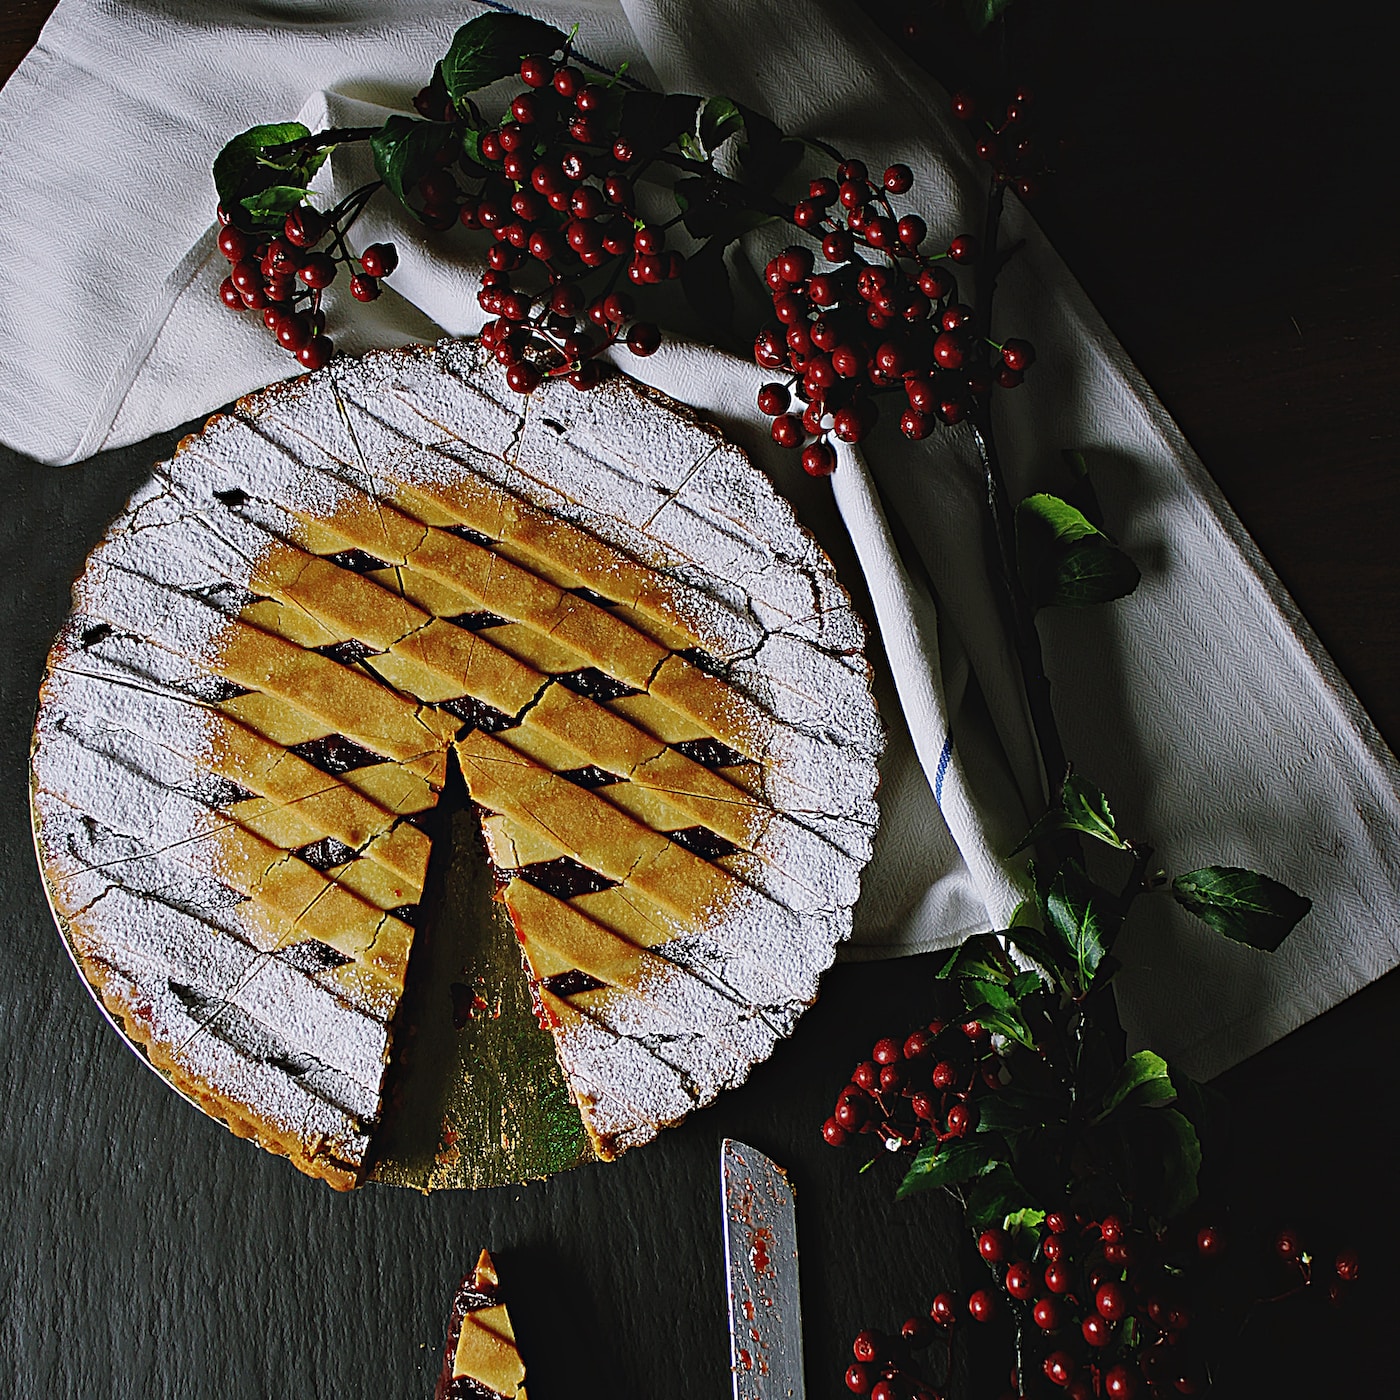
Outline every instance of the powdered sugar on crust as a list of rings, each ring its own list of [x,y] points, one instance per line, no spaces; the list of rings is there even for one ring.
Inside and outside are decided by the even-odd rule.
[[[510,392],[496,363],[473,342],[437,346],[369,355],[244,400],[161,464],[94,552],[75,590],[75,610],[51,656],[34,746],[35,821],[46,878],[76,955],[107,1004],[171,1080],[214,1112],[341,1186],[355,1183],[376,1121],[395,999],[390,980],[352,976],[322,942],[289,940],[247,899],[249,846],[301,828],[240,788],[220,747],[221,706],[252,689],[240,717],[291,744],[330,732],[327,709],[286,693],[278,659],[248,661],[249,619],[308,648],[366,639],[351,623],[279,591],[297,572],[288,562],[331,554],[336,521],[377,509],[442,530],[464,483],[511,518],[539,511],[598,542],[577,593],[646,597],[661,634],[689,640],[667,664],[703,669],[729,686],[728,718],[751,760],[750,783],[767,813],[743,845],[713,858],[728,882],[692,924],[652,909],[669,933],[632,981],[575,998],[555,1029],[560,1061],[598,1142],[610,1151],[637,1144],[743,1077],[790,1030],[845,936],[874,833],[876,764],[883,742],[862,651],[865,632],[827,558],[760,472],[694,413],[622,378],[586,395],[553,381],[526,400]],[[410,641],[428,615],[400,600],[405,626],[376,635],[376,650]],[[346,606],[383,585],[353,581]],[[448,730],[425,723],[423,743],[441,745]],[[227,656],[243,646],[232,684]],[[356,909],[369,896],[337,890]]]

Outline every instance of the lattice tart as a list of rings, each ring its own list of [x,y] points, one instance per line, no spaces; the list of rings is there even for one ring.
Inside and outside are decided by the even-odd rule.
[[[489,1252],[483,1249],[472,1273],[461,1280],[453,1300],[443,1364],[432,1400],[526,1400],[526,1373],[509,1314],[502,1297],[498,1273]]]
[[[691,412],[622,377],[587,395],[560,383],[520,399],[476,344],[449,341],[435,348],[378,353],[254,395],[183,443],[135,496],[89,559],[43,685],[32,763],[37,846],[53,903],[77,961],[107,1008],[160,1072],[213,1115],[341,1188],[358,1183],[369,1159],[432,846],[423,824],[456,768],[475,807],[540,1018],[598,1155],[612,1157],[740,1080],[793,1025],[846,934],[873,833],[879,731],[857,619],[828,559],[746,457]]]

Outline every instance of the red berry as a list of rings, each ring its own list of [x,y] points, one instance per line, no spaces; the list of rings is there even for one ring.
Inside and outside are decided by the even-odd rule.
[[[1115,1215],[1107,1215],[1102,1221],[1100,1227],[1101,1236],[1105,1243],[1114,1244],[1120,1242],[1124,1236],[1125,1226],[1121,1219]]]
[[[871,425],[874,417],[869,417],[857,407],[848,405],[833,415],[832,431],[842,441],[853,444],[862,440]]]
[[[966,343],[963,336],[954,331],[944,331],[935,339],[933,347],[933,358],[941,368],[955,370],[962,367],[966,358]]]
[[[958,1313],[957,1299],[950,1292],[940,1292],[933,1300],[929,1310],[930,1316],[935,1323],[943,1327],[950,1327],[956,1322]]]
[[[1100,1348],[1109,1345],[1112,1340],[1112,1323],[1096,1312],[1086,1316],[1081,1325],[1082,1336],[1091,1347]]]
[[[1120,1282],[1110,1281],[1100,1286],[1095,1295],[1095,1303],[1100,1313],[1109,1321],[1118,1321],[1127,1316],[1130,1309],[1130,1301],[1127,1291]]]
[[[825,443],[814,443],[804,448],[801,458],[802,469],[809,475],[815,477],[829,477],[835,470],[837,463],[836,455],[833,449]]]
[[[975,114],[976,106],[974,99],[969,93],[961,91],[954,94],[951,100],[951,110],[956,118],[963,121],[970,121]]]
[[[242,294],[236,286],[230,277],[226,277],[220,283],[219,292],[222,302],[231,309],[241,311],[245,309]]]
[[[795,448],[800,446],[805,436],[801,421],[794,415],[787,413],[775,417],[771,430],[772,441],[783,448]]]
[[[1299,1261],[1303,1252],[1300,1238],[1293,1229],[1283,1229],[1277,1235],[1274,1242],[1274,1249],[1279,1258],[1290,1263]]]
[[[833,1117],[842,1128],[849,1132],[858,1131],[869,1118],[869,1111],[866,1100],[852,1097],[842,1099],[837,1105]],[[785,447],[797,445],[783,442],[779,444]]]
[[[1073,1378],[1076,1368],[1073,1358],[1064,1350],[1057,1350],[1048,1354],[1043,1363],[1044,1375],[1057,1387],[1067,1387]]]
[[[523,394],[532,393],[540,384],[542,377],[540,370],[532,364],[522,361],[517,361],[508,368],[506,375],[507,384],[513,391]]]
[[[788,247],[779,254],[776,260],[784,279],[790,284],[799,284],[811,275],[813,267],[813,255],[809,249],[802,247]]]
[[[1002,348],[1002,360],[1007,367],[1013,370],[1023,372],[1030,367],[1036,358],[1034,347],[1026,340],[1012,339],[1005,342]]]
[[[239,263],[249,258],[253,252],[255,245],[253,237],[230,223],[220,229],[217,241],[218,249],[230,263]]]
[[[351,277],[349,285],[352,297],[362,302],[374,301],[380,294],[380,286],[377,280],[371,276],[356,274]]]
[[[917,215],[906,215],[898,221],[896,232],[899,243],[906,248],[916,248],[922,243],[928,232],[926,222]]]
[[[917,1030],[907,1037],[903,1047],[903,1054],[905,1059],[911,1061],[918,1061],[926,1058],[931,1054],[934,1044],[934,1037],[924,1030]]]
[[[918,1348],[928,1344],[932,1337],[932,1333],[928,1320],[915,1316],[909,1318],[902,1324],[900,1334],[906,1343],[912,1347]]]
[[[1059,1305],[1055,1299],[1048,1297],[1043,1297],[1036,1302],[1032,1312],[1033,1320],[1040,1329],[1047,1332],[1056,1330],[1061,1324],[1061,1313]]]
[[[1057,1236],[1053,1235],[1043,1239],[1041,1247],[1044,1255],[1048,1261],[1054,1262],[1060,1260],[1064,1256],[1065,1246],[1063,1240]]]
[[[1044,1272],[1045,1285],[1052,1293],[1063,1294],[1069,1291],[1072,1286],[1073,1280],[1072,1272],[1067,1264],[1060,1262],[1053,1262],[1048,1264]]]
[[[653,323],[637,322],[630,328],[627,338],[627,347],[634,355],[647,356],[655,352],[661,343],[659,328]]]
[[[1004,1277],[1004,1285],[1011,1296],[1022,1301],[1029,1299],[1034,1291],[1034,1277],[1030,1268],[1024,1261],[1016,1261],[1009,1266]]]
[[[1053,1235],[1065,1234],[1069,1228],[1069,1221],[1062,1213],[1051,1213],[1046,1216],[1045,1223],[1046,1227]]]
[[[865,1329],[858,1333],[853,1342],[853,1351],[856,1361],[869,1364],[875,1362],[879,1359],[882,1349],[882,1339],[878,1333],[872,1329]]]
[[[321,253],[309,255],[297,269],[297,277],[310,288],[321,289],[327,286],[334,280],[336,273],[336,264],[328,255]]]
[[[886,169],[883,178],[884,188],[891,193],[900,194],[906,193],[913,185],[913,173],[907,165],[901,164],[895,164]]]
[[[1354,1250],[1349,1249],[1341,1252],[1337,1255],[1335,1262],[1335,1271],[1338,1277],[1347,1282],[1354,1282],[1359,1278],[1360,1268],[1359,1254]]]
[[[279,344],[285,349],[293,353],[299,352],[312,340],[312,334],[309,319],[303,314],[288,315],[284,314],[279,323],[275,333]]]
[[[980,246],[977,239],[971,235],[959,235],[953,239],[948,248],[948,255],[954,261],[960,264],[969,264],[975,261],[980,250]]]
[[[791,402],[791,395],[789,389],[780,383],[771,382],[762,386],[758,393],[757,404],[761,412],[770,417],[774,417],[787,411]]]
[[[998,1307],[995,1296],[987,1290],[980,1289],[973,1292],[968,1298],[968,1310],[971,1317],[979,1323],[989,1323],[997,1316]]]
[[[1214,1258],[1223,1254],[1225,1247],[1225,1241],[1223,1233],[1217,1228],[1213,1226],[1206,1226],[1199,1230],[1196,1239],[1197,1252],[1204,1258]]]
[[[304,205],[292,210],[287,214],[284,225],[284,237],[296,247],[305,248],[312,246],[321,238],[326,228],[326,222],[323,216],[312,207]]]
[[[1110,1368],[1103,1376],[1103,1392],[1107,1400],[1133,1400],[1138,1392],[1137,1380],[1128,1367],[1120,1363]]]
[[[845,1377],[845,1382],[848,1389],[857,1395],[866,1395],[871,1389],[871,1378],[869,1370],[866,1366],[857,1363],[851,1365],[847,1370]]]
[[[824,1140],[830,1145],[837,1147],[845,1146],[849,1139],[849,1134],[837,1121],[834,1117],[829,1117],[823,1125],[822,1132]]]
[[[327,337],[318,333],[296,352],[297,359],[309,371],[319,370],[329,363],[334,353],[333,342]]]
[[[854,254],[854,241],[850,233],[842,230],[838,230],[827,234],[822,240],[822,250],[824,258],[830,263],[843,263],[851,260]]]
[[[893,1039],[886,1037],[876,1042],[872,1052],[872,1059],[879,1065],[889,1065],[899,1062],[902,1058],[903,1050],[901,1045]]]
[[[559,95],[571,99],[575,97],[584,84],[584,76],[578,69],[566,66],[561,66],[554,72],[552,81],[554,88]]]

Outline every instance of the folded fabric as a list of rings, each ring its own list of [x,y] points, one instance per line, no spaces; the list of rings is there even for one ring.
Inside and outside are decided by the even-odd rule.
[[[1400,961],[1400,787],[1393,758],[1178,431],[1025,212],[1010,205],[1005,234],[1026,244],[1001,277],[997,330],[1032,338],[1041,356],[1024,389],[1006,399],[998,432],[1014,495],[1040,488],[1065,447],[1086,452],[1110,528],[1144,569],[1134,596],[1091,615],[1047,615],[1044,630],[1058,710],[1076,766],[1110,793],[1122,828],[1151,842],[1167,870],[1217,863],[1261,868],[1312,896],[1316,910],[1273,957],[1228,943],[1193,923],[1164,896],[1145,898],[1121,944],[1120,1004],[1130,1031],[1202,1077],[1216,1073],[1326,1008]],[[9,176],[0,191],[0,241],[27,252],[0,265],[0,439],[45,462],[64,463],[151,435],[298,369],[250,319],[230,315],[215,293],[226,266],[214,251],[210,159],[229,136],[259,121],[355,122],[406,108],[458,25],[487,6],[412,0],[204,4],[61,0],[37,47],[0,94],[0,132]],[[748,448],[835,557],[880,636],[872,651],[892,744],[883,768],[882,833],[862,898],[852,956],[886,956],[944,946],[1010,918],[1022,880],[1004,859],[1045,802],[1022,692],[986,580],[978,470],[968,441],[954,431],[911,445],[887,424],[826,483],[813,482],[769,442],[753,396],[764,375],[754,366],[690,340],[672,340],[646,361],[619,355],[621,367],[705,413]],[[981,181],[939,92],[840,0],[535,0],[521,8],[577,34],[581,55],[670,90],[726,94],[877,166],[901,159],[915,171],[914,197],[940,239],[972,226]],[[342,351],[477,331],[480,247],[462,232],[433,237],[379,196],[353,231],[353,246],[391,237],[403,256],[389,293],[351,316],[330,297],[331,329]],[[344,150],[319,175],[328,192],[349,190],[369,174],[363,151]],[[801,30],[805,51],[824,55],[820,75],[793,66],[790,35]],[[758,266],[779,244],[761,230],[736,253]]]

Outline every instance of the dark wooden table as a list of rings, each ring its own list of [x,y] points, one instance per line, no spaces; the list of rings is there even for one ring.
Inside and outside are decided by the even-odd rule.
[[[165,441],[62,474],[5,457],[11,504],[0,515],[7,653],[0,745],[7,900],[0,941],[7,977],[0,1041],[4,1085],[0,1219],[6,1221],[2,1351],[17,1397],[333,1396],[353,1400],[427,1395],[452,1284],[483,1242],[500,1249],[513,1286],[537,1395],[714,1396],[727,1393],[713,1150],[721,1132],[747,1136],[788,1163],[802,1186],[810,1395],[837,1395],[847,1340],[859,1325],[895,1325],[959,1270],[958,1223],[937,1201],[892,1206],[885,1184],[853,1180],[848,1161],[813,1140],[837,1086],[873,1039],[926,1007],[925,964],[839,968],[816,1009],[749,1086],[608,1171],[584,1170],[537,1187],[422,1199],[379,1189],[340,1199],[191,1113],[113,1042],[53,939],[26,841],[24,762],[34,683],[81,555]],[[1074,138],[1036,212],[1057,246],[1213,472],[1392,745],[1400,744],[1400,579],[1394,463],[1400,438],[1400,287],[1393,250],[1394,163],[1387,62],[1363,14],[1341,10],[1284,13],[1257,1],[1147,0],[1135,6],[1081,3],[1059,33],[1056,66],[1038,76]],[[1344,1243],[1362,1248],[1367,1282],[1351,1310],[1253,1334],[1221,1392],[1275,1397],[1336,1394],[1394,1373],[1387,1359],[1397,1245],[1389,1125],[1400,1106],[1390,1060],[1400,999],[1395,973],[1224,1077],[1235,1132],[1223,1166],[1236,1198],[1235,1234],[1293,1220],[1325,1259]],[[51,0],[12,0],[0,15],[0,78],[32,45]]]

